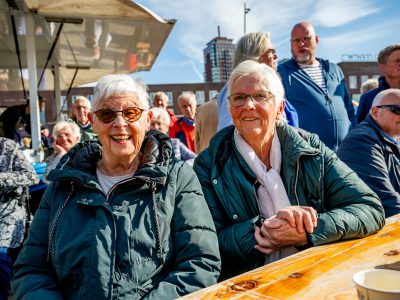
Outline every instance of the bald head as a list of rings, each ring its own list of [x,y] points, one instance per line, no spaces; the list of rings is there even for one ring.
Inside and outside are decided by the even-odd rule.
[[[297,63],[302,64],[313,64],[316,60],[316,52],[318,41],[318,35],[317,37],[314,27],[309,23],[304,21],[296,24],[293,28],[291,32],[291,50],[293,57]]]
[[[400,107],[400,89],[387,89],[382,91],[374,98],[370,112],[371,116],[385,133],[396,139],[400,139],[400,113],[399,115]]]

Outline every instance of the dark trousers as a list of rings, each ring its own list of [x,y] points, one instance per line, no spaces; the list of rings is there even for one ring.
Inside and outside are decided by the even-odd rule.
[[[6,253],[0,253],[0,300],[7,300],[8,298],[9,293],[10,289],[10,283],[12,276],[12,262],[8,254]]]

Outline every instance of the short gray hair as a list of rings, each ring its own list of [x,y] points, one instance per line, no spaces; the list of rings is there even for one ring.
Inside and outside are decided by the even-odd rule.
[[[91,106],[91,103],[87,97],[80,95],[76,97],[74,101],[73,106],[75,106],[75,103],[79,100],[84,100],[86,103],[87,101],[87,103],[89,107],[90,110]]]
[[[180,107],[181,100],[184,99],[188,98],[193,99],[196,103],[197,105],[196,96],[193,92],[185,92],[181,94],[180,94],[177,99],[177,102]]]
[[[52,134],[55,139],[58,135],[59,131],[60,131],[65,128],[70,128],[74,137],[76,137],[78,141],[80,140],[81,136],[80,129],[76,123],[75,122],[65,121],[59,121],[61,122],[57,122],[55,126],[53,127]]]
[[[380,105],[385,98],[389,96],[396,96],[400,98],[400,89],[395,88],[391,88],[382,91],[376,95],[372,103],[371,108],[371,109],[376,106]]]
[[[228,95],[231,95],[232,88],[236,81],[241,77],[248,75],[257,74],[261,76],[263,83],[269,91],[275,96],[275,101],[279,106],[284,97],[284,89],[280,78],[276,71],[270,67],[264,64],[250,60],[248,60],[239,64],[232,72],[229,79],[228,84]]]
[[[361,95],[362,94],[363,94],[370,90],[377,88],[379,84],[378,80],[375,78],[371,78],[369,79],[368,79],[364,82],[362,84],[360,88]]]
[[[150,108],[150,110],[152,113],[153,111],[152,120],[155,120],[160,119],[168,128],[170,124],[170,117],[167,111],[164,109],[160,107],[154,107]]]
[[[257,61],[259,57],[263,53],[268,50],[267,45],[271,43],[270,38],[270,32],[253,32],[245,35],[240,38],[236,45],[234,53],[233,64],[234,68],[244,61],[249,59]]]
[[[147,92],[147,85],[140,79],[134,79],[128,75],[122,74],[116,74],[114,75],[108,75],[104,76],[98,81],[94,91],[94,95],[92,103],[93,109],[95,111],[99,105],[101,101],[111,97],[132,93],[136,94],[139,99],[142,103],[144,109],[149,109],[149,96]]]

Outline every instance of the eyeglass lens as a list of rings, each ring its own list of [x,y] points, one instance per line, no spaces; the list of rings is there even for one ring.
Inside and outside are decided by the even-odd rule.
[[[135,107],[128,107],[121,111],[115,111],[107,108],[98,110],[95,112],[96,116],[104,123],[108,123],[112,122],[116,119],[117,115],[118,112],[121,112],[124,119],[129,122],[134,122],[138,120],[140,118],[143,111],[142,109]]]

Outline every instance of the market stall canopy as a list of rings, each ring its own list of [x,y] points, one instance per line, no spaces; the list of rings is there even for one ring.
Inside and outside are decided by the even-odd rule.
[[[26,39],[25,14],[32,14],[34,18],[35,52],[39,80],[43,68],[52,69],[55,64],[59,66],[61,89],[68,88],[73,81],[73,86],[84,84],[96,81],[105,74],[118,73],[129,73],[146,70],[150,70],[175,23],[175,20],[165,20],[137,3],[127,0],[0,0],[0,90],[22,90],[22,83],[20,77],[20,63],[22,69],[27,69],[27,47]],[[44,76],[46,83],[46,89],[53,89],[51,76]],[[26,70],[23,77],[27,80]],[[20,60],[19,64],[17,52],[19,52]]]

